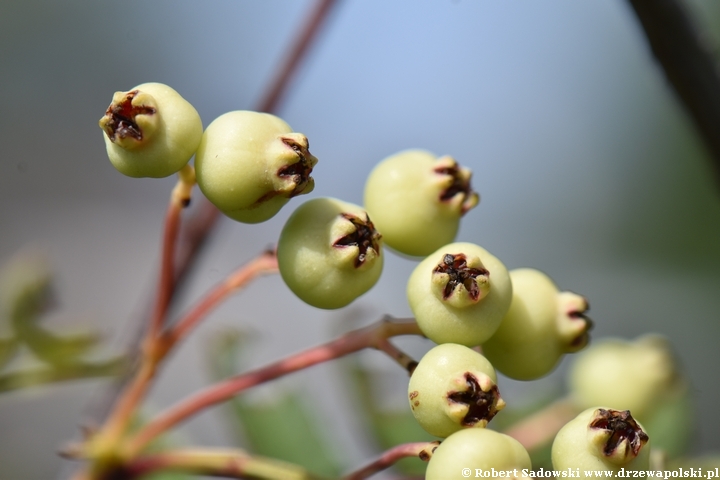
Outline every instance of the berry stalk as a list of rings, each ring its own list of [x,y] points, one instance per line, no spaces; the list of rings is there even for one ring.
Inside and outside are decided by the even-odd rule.
[[[241,392],[252,387],[288,374],[368,348],[377,348],[381,341],[391,337],[403,335],[423,335],[414,320],[391,321],[385,318],[367,327],[350,332],[331,342],[314,347],[268,365],[230,378],[209,387],[181,401],[156,417],[150,422],[130,441],[129,448],[131,455],[136,454],[152,440],[167,430],[209,407],[227,400]]]
[[[174,326],[169,330],[163,340],[163,348],[167,351],[187,336],[197,324],[205,318],[207,314],[230,295],[245,286],[260,275],[277,272],[277,259],[274,251],[267,251],[248,264],[238,269],[206,295],[204,299],[200,302]]]
[[[398,445],[384,452],[378,459],[356,471],[345,476],[342,480],[363,480],[375,474],[392,466],[401,459],[411,457],[417,457],[424,461],[429,461],[434,451],[440,443],[438,440],[433,442],[422,442],[410,443]]]

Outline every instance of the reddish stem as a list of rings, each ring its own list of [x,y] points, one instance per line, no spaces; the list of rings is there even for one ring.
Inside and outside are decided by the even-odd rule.
[[[248,264],[238,269],[225,280],[206,295],[204,299],[200,302],[169,331],[165,340],[165,347],[169,349],[186,337],[199,322],[214,308],[235,291],[245,286],[260,275],[277,271],[277,258],[274,251],[267,251]]]
[[[516,439],[528,450],[534,450],[550,442],[561,428],[578,414],[578,410],[569,399],[563,398],[552,403],[541,410],[529,416],[524,418],[507,429],[504,433]]]
[[[386,451],[376,460],[362,468],[344,477],[343,480],[362,480],[390,467],[403,458],[413,457],[417,457],[424,461],[428,461],[440,442],[422,442],[403,444],[394,447]]]
[[[282,68],[278,72],[271,86],[257,107],[259,111],[272,113],[277,110],[278,105],[290,82],[293,76],[297,71],[300,64],[307,54],[312,41],[316,38],[322,24],[328,16],[332,8],[337,2],[337,0],[318,0],[314,10],[308,19],[293,45],[286,61],[282,64]]]
[[[135,455],[153,439],[167,430],[209,407],[227,400],[247,389],[270,380],[370,347],[377,348],[379,340],[401,335],[423,335],[414,320],[394,322],[384,319],[369,326],[346,334],[333,341],[304,351],[252,371],[232,377],[202,390],[178,403],[159,415],[145,426],[130,443],[130,451]]]
[[[157,290],[156,302],[154,307],[148,334],[148,338],[155,338],[162,328],[174,289],[174,263],[176,242],[180,226],[180,216],[183,206],[173,196],[170,200],[166,214],[164,232],[162,242],[161,267]]]

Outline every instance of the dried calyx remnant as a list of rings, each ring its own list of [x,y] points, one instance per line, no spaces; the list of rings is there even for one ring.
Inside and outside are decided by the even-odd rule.
[[[304,144],[293,139],[285,137],[281,141],[293,150],[298,155],[298,161],[291,164],[282,166],[277,172],[278,177],[292,177],[295,186],[288,196],[293,197],[306,192],[305,191],[308,186],[313,180],[311,176],[314,167],[317,163],[317,159],[309,152],[309,144],[306,138]]]
[[[478,281],[485,285],[488,281],[489,271],[483,268],[472,268],[467,265],[467,257],[463,253],[458,254],[445,254],[441,263],[436,266],[432,273],[439,273],[446,274],[450,277],[443,291],[443,299],[448,299],[459,285],[463,285],[472,300],[477,302],[481,293],[481,289],[478,284]]]
[[[455,160],[450,157],[444,157],[438,161],[442,164],[433,170],[438,175],[451,176],[451,183],[442,190],[439,197],[440,201],[445,202],[449,201],[459,194],[462,195],[462,199],[461,216],[478,204],[479,200],[479,195],[473,191],[470,183],[471,175],[470,170],[461,167]]]
[[[357,246],[359,251],[354,264],[356,268],[362,266],[366,260],[368,255],[368,250],[372,249],[377,256],[380,252],[380,246],[379,242],[381,235],[375,228],[367,213],[364,220],[357,216],[347,213],[341,213],[341,217],[351,222],[354,227],[353,231],[341,237],[332,244],[336,247]]]
[[[586,314],[590,307],[589,303],[585,297],[582,297],[582,305],[567,312],[567,316],[571,319],[584,322],[584,327],[572,341],[570,346],[578,349],[583,347],[589,343],[589,333],[592,329],[594,325],[593,321]]]
[[[593,419],[589,425],[589,429],[595,429],[604,430],[610,434],[604,445],[603,450],[603,454],[607,456],[613,456],[619,453],[626,456],[637,456],[642,448],[647,442],[649,438],[637,423],[628,410],[622,411],[614,410],[598,409]],[[626,451],[617,453],[617,449],[622,446]]]
[[[103,127],[109,139],[114,143],[118,138],[122,139],[131,137],[140,142],[143,138],[143,132],[135,120],[136,115],[151,115],[156,113],[156,109],[150,106],[134,105],[131,103],[139,91],[134,90],[126,93],[122,101],[111,103],[105,114],[105,120],[103,123]]]
[[[476,377],[468,371],[465,375],[467,390],[459,392],[449,392],[447,398],[453,402],[463,404],[468,406],[468,411],[461,423],[465,426],[472,426],[482,421],[489,422],[502,408],[504,404],[500,398],[499,391],[496,385],[492,385],[488,391],[483,391]]]

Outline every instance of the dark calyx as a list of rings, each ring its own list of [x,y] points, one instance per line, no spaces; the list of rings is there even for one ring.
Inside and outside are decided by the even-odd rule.
[[[355,260],[355,268],[360,267],[366,261],[368,249],[373,249],[378,255],[380,251],[379,241],[382,235],[375,230],[374,226],[367,215],[364,220],[354,215],[347,213],[341,213],[340,216],[351,222],[355,228],[354,231],[340,238],[333,243],[333,247],[358,246],[359,252]]]
[[[464,404],[468,406],[468,411],[461,423],[465,426],[472,426],[482,420],[490,421],[497,413],[498,409],[496,408],[497,402],[500,397],[497,386],[493,385],[491,389],[486,392],[482,390],[475,376],[468,372],[465,377],[468,389],[462,392],[452,392],[448,394],[448,399],[456,403]]]
[[[596,416],[589,425],[589,428],[602,429],[607,431],[611,434],[603,449],[603,453],[608,456],[612,455],[623,441],[627,440],[627,444],[633,456],[637,456],[643,445],[648,441],[649,437],[639,426],[628,410],[623,411],[599,409]]]
[[[471,298],[476,301],[479,298],[480,292],[476,278],[479,276],[489,276],[489,271],[483,268],[470,268],[467,264],[467,258],[463,253],[454,255],[452,254],[445,254],[442,263],[438,264],[433,271],[433,273],[441,273],[446,274],[450,277],[443,291],[443,299],[449,298],[452,294],[455,288],[462,284],[468,292]]]
[[[105,115],[110,118],[110,122],[104,128],[109,139],[114,142],[118,138],[124,139],[130,137],[140,141],[144,138],[142,131],[135,121],[135,117],[142,114],[146,115],[155,114],[156,112],[155,108],[144,106],[133,106],[132,101],[139,91],[135,90],[127,93],[124,99],[118,104],[111,104],[108,108]]]

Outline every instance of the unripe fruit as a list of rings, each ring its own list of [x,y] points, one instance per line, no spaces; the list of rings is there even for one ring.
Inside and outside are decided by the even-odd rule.
[[[649,470],[650,448],[648,444],[649,439],[642,427],[632,416],[629,411],[622,411],[603,408],[590,408],[580,414],[564,426],[557,434],[552,446],[552,461],[554,470],[577,469],[588,471],[608,470],[616,472],[623,468],[627,470]]]
[[[303,134],[293,132],[290,126],[278,117],[268,114],[249,111],[233,111],[220,116],[209,125],[203,135],[195,160],[197,182],[204,195],[227,216],[243,223],[260,223],[272,217],[294,196],[311,192],[314,187],[314,179],[310,176],[317,160],[308,150],[308,140]]]
[[[438,159],[432,153],[421,150],[407,150],[387,158],[377,165],[371,173],[366,183],[364,199],[365,206],[383,235],[386,244],[397,251],[414,256],[424,256],[455,239],[461,216],[478,204],[479,197],[470,187],[471,171],[459,166],[455,160],[447,156]]]
[[[144,83],[127,92],[116,92],[104,116],[100,119],[99,124],[103,130],[108,157],[115,168],[122,173],[131,177],[150,177],[157,178],[166,177],[179,171],[186,165],[199,146],[203,131],[201,119],[194,107],[169,86],[158,83]]]
[[[381,236],[375,229],[371,220],[363,209],[355,205],[330,198],[317,198],[304,203],[293,212],[281,232],[277,252],[280,273],[287,286],[303,301],[318,308],[334,309],[344,307],[371,288],[377,281],[382,271]]]
[[[423,333],[436,343],[456,343],[468,346],[475,346],[484,342],[494,334],[508,309],[512,298],[512,285],[506,268],[498,259],[479,246],[468,243],[455,243],[444,246],[430,255],[415,268],[408,281],[407,294],[410,306]]]
[[[489,473],[492,469],[505,471],[514,470],[514,478],[523,478],[522,469],[531,469],[531,462],[529,454],[517,440],[504,434],[487,429],[470,429],[456,432],[443,441],[434,451],[428,465],[425,476],[425,480],[463,480],[469,477],[468,470],[474,478],[476,470]]]
[[[445,437],[461,429],[475,427],[483,428],[506,404],[501,398],[496,384],[497,380],[494,369],[488,360],[476,351],[458,344],[443,344],[433,348],[421,359],[411,376],[408,389],[408,396],[412,412],[418,422],[428,433],[441,437]]]
[[[564,354],[576,352],[584,347],[589,341],[588,331],[592,324],[585,315],[589,303],[582,297],[570,292],[560,292],[550,278],[541,272],[533,269],[517,269],[510,272],[513,290],[513,298],[509,309],[498,329],[490,339],[483,344],[483,352],[498,370],[509,377],[520,380],[531,380],[539,378],[551,372]]]
[[[644,421],[652,415],[657,407],[674,396],[676,392],[684,387],[683,383],[667,340],[658,335],[646,335],[634,341],[618,339],[610,339],[594,345],[579,355],[570,372],[570,387],[572,398],[581,409],[594,405],[606,405],[611,408],[621,410],[630,410],[635,418]]]

